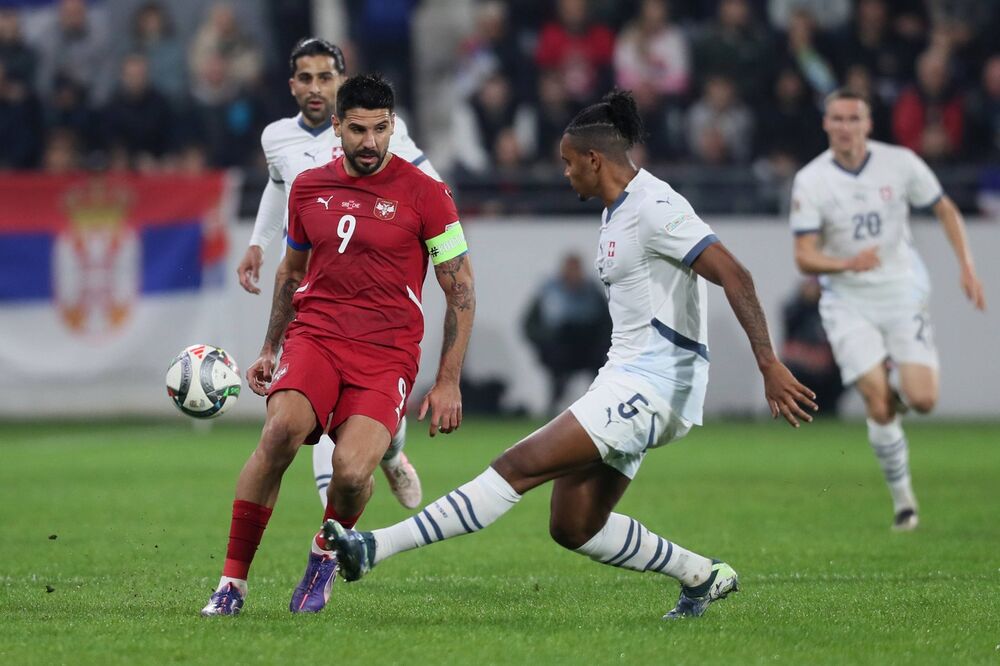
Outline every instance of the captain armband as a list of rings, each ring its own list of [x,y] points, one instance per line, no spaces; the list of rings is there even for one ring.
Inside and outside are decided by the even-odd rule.
[[[460,222],[457,221],[448,225],[443,233],[425,241],[432,262],[435,266],[468,252],[468,248]]]

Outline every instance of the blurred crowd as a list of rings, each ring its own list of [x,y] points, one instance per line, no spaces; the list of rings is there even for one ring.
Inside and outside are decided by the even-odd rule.
[[[821,127],[821,99],[837,86],[847,85],[871,96],[877,138],[909,146],[932,163],[1000,163],[1000,3],[966,0],[487,0],[472,3],[473,24],[453,58],[455,103],[450,128],[456,145],[452,170],[456,176],[501,174],[554,163],[561,130],[576,112],[615,85],[634,91],[650,135],[637,157],[644,164],[750,165],[757,171],[785,177],[826,146]],[[267,19],[257,27],[239,19],[240,2],[197,4],[200,14],[190,31],[178,30],[172,1],[136,3],[124,35],[109,32],[106,2],[59,1],[8,3],[0,11],[0,168],[63,172],[81,168],[196,171],[206,167],[262,168],[258,134],[269,121],[296,112],[286,92],[288,50],[296,38],[311,31],[309,0],[268,3]],[[378,68],[394,80],[402,105],[413,114],[421,99],[413,87],[413,19],[421,0],[360,0],[342,3],[351,22],[344,45],[350,71]]]
[[[551,159],[563,127],[579,108],[598,99],[612,84],[634,91],[650,136],[638,159],[655,164],[751,165],[784,176],[825,149],[821,125],[822,99],[841,84],[869,95],[874,110],[874,138],[908,146],[933,163],[1000,162],[1000,3],[971,0],[650,0],[557,0],[551,3],[495,0],[479,3],[474,32],[465,40],[457,63],[462,103],[454,126],[467,137],[459,145],[475,147],[460,158],[464,168],[476,173],[520,167],[526,162]]]

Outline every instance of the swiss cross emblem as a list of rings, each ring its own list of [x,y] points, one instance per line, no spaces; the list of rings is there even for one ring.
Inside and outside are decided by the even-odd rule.
[[[375,203],[374,208],[374,214],[379,218],[385,220],[390,220],[394,218],[397,207],[397,202],[389,200],[378,198]]]
[[[331,151],[332,155],[331,159],[336,159],[344,155],[344,151],[342,146],[334,146]]]
[[[610,241],[608,245],[608,251],[607,256],[610,257],[614,257],[615,255],[615,250],[616,242],[614,241]]]
[[[891,201],[893,194],[891,186],[884,186],[880,188],[880,195],[883,201]]]

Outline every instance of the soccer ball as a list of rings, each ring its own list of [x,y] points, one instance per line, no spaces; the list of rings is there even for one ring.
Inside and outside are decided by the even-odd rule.
[[[237,400],[241,389],[241,381],[238,367],[234,359],[222,349],[209,345],[198,344],[187,347],[174,358],[166,373],[167,394],[181,412],[195,418],[204,419],[217,417],[232,407]]]

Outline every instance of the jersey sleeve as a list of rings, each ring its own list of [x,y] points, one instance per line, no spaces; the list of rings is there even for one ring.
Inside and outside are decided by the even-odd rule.
[[[261,145],[266,161],[269,179],[276,184],[282,185],[286,185],[282,171],[283,162],[284,158],[281,155],[276,144],[277,124],[275,123],[265,128],[261,135]]]
[[[705,249],[719,240],[709,225],[702,220],[693,210],[655,203],[643,206],[640,213],[639,228],[639,238],[643,245],[657,254],[681,262],[689,268]]]
[[[301,219],[299,212],[298,179],[293,183],[288,198],[288,229],[287,242],[288,246],[296,250],[304,251],[310,250],[312,246]]]
[[[428,181],[426,190],[421,204],[422,237],[434,266],[466,253],[468,249],[455,204],[449,189],[444,183]]]
[[[266,249],[270,243],[280,232],[284,224],[287,208],[287,198],[285,184],[279,184],[269,179],[263,191],[254,224],[253,230],[249,244]]]
[[[793,183],[789,219],[791,228],[795,236],[812,233],[817,233],[821,230],[822,222],[819,207],[815,201],[809,188],[807,180],[801,172],[796,175]]]
[[[918,208],[925,208],[936,204],[943,194],[942,188],[936,176],[926,163],[911,150],[905,149],[907,164],[906,197],[911,206]]]
[[[431,164],[426,155],[422,152],[409,135],[406,123],[397,115],[395,123],[395,129],[391,138],[389,148],[391,152],[409,162],[437,181],[442,181],[441,177]]]

